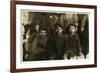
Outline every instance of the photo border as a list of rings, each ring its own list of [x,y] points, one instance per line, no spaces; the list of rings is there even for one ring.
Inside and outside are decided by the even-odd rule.
[[[11,43],[10,47],[11,45],[11,55],[10,53],[11,57],[11,62],[10,60],[11,64],[10,62],[11,66],[11,71],[12,73],[15,72],[25,72],[34,71],[38,71],[53,70],[67,69],[71,69],[84,68],[97,67],[97,6],[93,5],[86,5],[72,4],[68,4],[58,3],[54,3],[40,2],[26,1],[11,1],[11,15],[10,13],[11,17],[11,28],[10,32],[11,34],[10,38],[11,40],[10,45]],[[17,4],[26,5],[32,5],[43,6],[47,6],[60,7],[64,7],[79,8],[94,9],[94,64],[85,65],[81,65],[69,66],[64,66],[50,67],[45,67],[41,68],[43,67],[37,68],[30,68],[20,69],[16,69],[16,6]]]

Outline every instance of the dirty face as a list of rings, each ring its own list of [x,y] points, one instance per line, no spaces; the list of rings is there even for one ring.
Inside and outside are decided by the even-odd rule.
[[[42,30],[40,31],[40,35],[42,38],[46,37],[47,33],[46,30]]]
[[[36,29],[38,32],[39,28],[39,26],[38,23],[35,27],[35,31]]]
[[[69,30],[71,33],[75,33],[76,31],[75,27],[71,25],[70,26]]]
[[[62,33],[63,31],[64,30],[60,27],[58,27],[57,30],[58,33]]]

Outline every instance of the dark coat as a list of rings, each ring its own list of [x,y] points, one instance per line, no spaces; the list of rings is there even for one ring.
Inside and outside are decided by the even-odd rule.
[[[37,60],[44,60],[45,58],[44,59],[46,47],[47,41],[47,37],[45,38],[44,39],[39,36],[40,37],[36,37],[33,42],[29,44],[28,58],[28,60],[32,61]]]
[[[39,37],[39,30],[38,32],[36,31],[35,31],[30,35],[30,39],[29,37],[28,42],[29,44],[33,42],[36,37]]]
[[[65,36],[65,52],[67,55],[74,56],[79,56],[79,54],[81,51],[81,46],[79,37],[75,32],[75,35],[73,35],[69,34]]]
[[[59,34],[56,34],[54,40],[55,48],[54,46],[55,50],[55,59],[63,59],[64,53],[64,43],[65,39],[64,41],[64,35],[63,34],[57,35]]]

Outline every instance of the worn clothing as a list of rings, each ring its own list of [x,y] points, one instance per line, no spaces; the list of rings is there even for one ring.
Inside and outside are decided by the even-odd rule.
[[[32,34],[32,36],[31,34],[29,40],[28,38],[28,43],[32,43],[36,37],[39,37],[39,31],[34,31]]]
[[[63,34],[57,35],[59,34],[56,34],[54,42],[55,46],[54,48],[55,50],[55,59],[63,59],[64,53],[64,35]]]
[[[67,54],[67,58],[70,59],[70,58],[75,56],[79,56],[79,54],[81,51],[81,47],[80,40],[78,34],[75,33],[74,35],[69,34],[65,36],[65,53]]]
[[[42,38],[39,36],[40,37],[36,37],[33,42],[29,45],[28,58],[27,60],[31,61],[38,60],[44,60],[46,58],[44,57],[45,55],[44,56],[45,53],[47,41],[47,36],[46,38]]]

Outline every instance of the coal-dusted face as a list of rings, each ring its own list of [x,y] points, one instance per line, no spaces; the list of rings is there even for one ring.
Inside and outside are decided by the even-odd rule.
[[[76,30],[75,26],[70,25],[69,30],[71,33],[75,33],[76,31]]]
[[[64,32],[63,31],[63,29],[62,28],[58,26],[57,28],[57,32],[60,33]]]
[[[39,31],[40,26],[38,24],[36,25],[35,26],[35,30]]]
[[[44,38],[48,35],[47,34],[46,30],[40,30],[40,35],[43,39]]]

